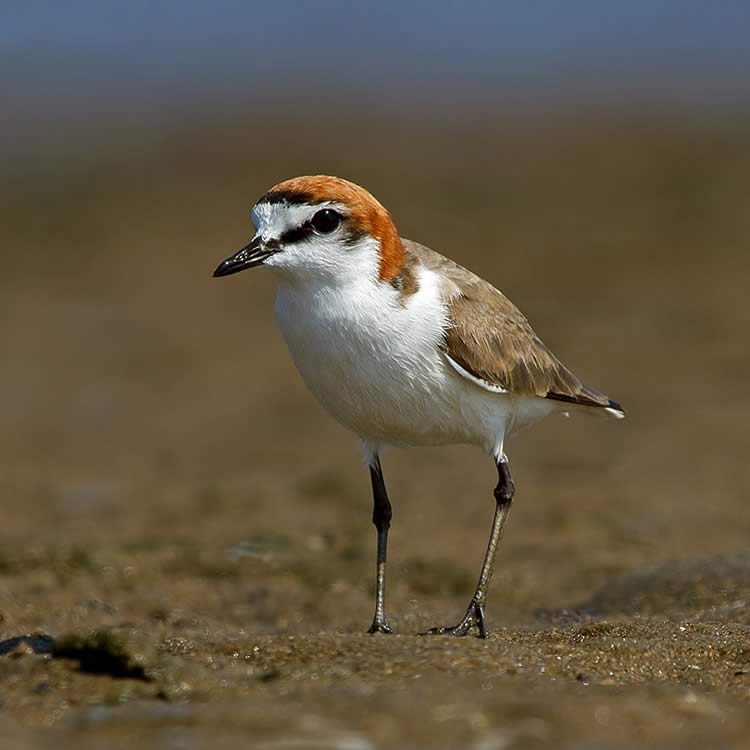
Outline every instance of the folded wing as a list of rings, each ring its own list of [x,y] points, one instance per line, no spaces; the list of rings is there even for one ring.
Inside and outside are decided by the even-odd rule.
[[[450,323],[443,346],[444,353],[455,370],[470,381],[492,392],[551,399],[606,410],[617,416],[625,415],[622,408],[603,394],[586,386],[556,358],[535,333],[527,320],[507,298],[490,284],[457,264],[427,248],[405,240],[406,251],[414,253],[425,266],[439,272],[448,281],[446,292]]]

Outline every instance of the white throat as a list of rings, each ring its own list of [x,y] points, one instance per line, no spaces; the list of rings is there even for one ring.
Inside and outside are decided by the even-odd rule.
[[[366,236],[352,243],[338,241],[334,238],[313,236],[303,242],[286,247],[268,259],[265,264],[277,272],[282,283],[315,287],[360,287],[378,282],[380,245],[374,237]]]

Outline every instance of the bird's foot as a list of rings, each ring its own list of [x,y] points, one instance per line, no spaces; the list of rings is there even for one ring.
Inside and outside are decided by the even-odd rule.
[[[430,635],[449,635],[459,637],[466,636],[475,625],[478,629],[480,638],[485,639],[489,638],[489,630],[486,623],[483,605],[476,602],[472,601],[461,621],[457,625],[446,627],[435,627],[419,634],[423,636]]]
[[[376,617],[367,632],[367,633],[372,634],[380,633],[385,634],[391,634],[392,630],[390,626],[384,618],[380,618]]]

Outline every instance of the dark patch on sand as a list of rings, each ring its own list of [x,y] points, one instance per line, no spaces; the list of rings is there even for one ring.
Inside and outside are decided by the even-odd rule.
[[[80,669],[84,673],[108,675],[115,678],[150,681],[143,666],[137,663],[122,639],[108,631],[95,631],[85,635],[71,634],[60,637],[55,643],[51,652],[52,658],[77,661]]]

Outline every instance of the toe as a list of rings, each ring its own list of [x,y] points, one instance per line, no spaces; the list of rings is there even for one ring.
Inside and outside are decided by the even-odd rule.
[[[419,636],[440,635],[444,635],[449,628],[441,627],[434,627],[425,631],[418,633]]]
[[[459,625],[448,627],[433,627],[426,631],[419,633],[420,636],[436,635],[459,636],[457,637],[464,636],[468,633],[469,628],[463,627]]]
[[[370,627],[367,632],[370,634],[375,634],[379,633],[386,634],[391,634],[392,630],[390,626],[386,622],[374,621]]]

